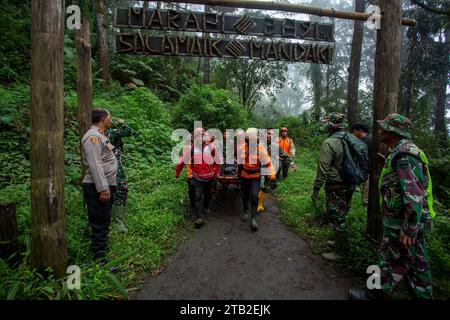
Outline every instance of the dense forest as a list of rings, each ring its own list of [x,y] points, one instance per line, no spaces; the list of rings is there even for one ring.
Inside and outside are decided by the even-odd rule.
[[[315,253],[321,253],[331,232],[328,226],[318,223],[315,219],[322,209],[313,207],[310,197],[321,142],[326,138],[320,119],[333,111],[345,114],[349,123],[366,122],[372,129],[374,100],[374,79],[377,33],[362,22],[299,14],[150,1],[106,0],[65,0],[65,6],[78,5],[81,9],[81,30],[71,30],[64,25],[64,174],[65,212],[68,265],[79,265],[83,271],[83,290],[69,290],[63,276],[51,270],[37,270],[32,257],[31,145],[31,73],[32,37],[31,0],[1,0],[0,31],[0,205],[15,204],[18,230],[17,251],[0,259],[0,299],[125,299],[142,284],[144,273],[158,274],[163,260],[184,237],[186,233],[192,232],[186,183],[175,179],[171,153],[177,142],[170,138],[174,129],[184,128],[192,132],[194,121],[200,120],[205,128],[289,128],[289,135],[295,142],[299,155],[295,160],[298,170],[274,192],[279,201],[281,221],[308,241]],[[115,8],[129,6],[185,10],[283,17],[332,23],[335,28],[335,48],[334,63],[329,65],[278,62],[244,59],[222,59],[116,54],[115,49],[115,33],[119,32],[113,21]],[[450,299],[450,168],[449,135],[450,6],[447,0],[403,1],[403,16],[417,21],[416,27],[401,27],[400,75],[397,111],[412,120],[412,138],[428,155],[436,209],[435,230],[429,240],[435,299]],[[89,227],[81,187],[82,169],[79,139],[91,124],[82,113],[97,107],[106,107],[115,119],[124,119],[136,133],[125,140],[123,162],[126,169],[129,191],[127,225],[130,231],[125,236],[112,229],[110,237],[111,262],[121,266],[121,272],[113,274],[91,261]],[[367,215],[356,192],[350,214],[350,246],[347,268],[358,282],[364,282],[366,268],[377,260],[377,242],[367,236]],[[306,4],[339,10],[363,12],[378,1],[350,0],[283,1]],[[401,290],[399,299],[407,295]]]

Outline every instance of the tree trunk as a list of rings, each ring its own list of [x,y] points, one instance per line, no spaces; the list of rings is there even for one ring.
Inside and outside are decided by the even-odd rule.
[[[416,50],[417,44],[417,34],[415,33],[410,36],[408,54],[406,65],[404,67],[404,74],[402,80],[402,84],[403,90],[400,91],[400,104],[399,108],[401,113],[407,117],[411,119],[412,108],[413,98],[413,89],[415,77],[417,66]]]
[[[9,258],[12,254],[18,250],[18,243],[17,239],[18,235],[17,225],[16,208],[16,204],[4,204],[0,206],[0,258],[5,260]]]
[[[204,57],[203,60],[203,67],[204,77],[203,81],[205,84],[209,84],[210,82],[211,67],[210,64],[211,59],[208,57]],[[211,7],[206,5],[205,6],[205,13],[211,12]],[[205,35],[208,37],[209,37],[209,35]]]
[[[326,78],[326,99],[328,100],[330,96],[330,92],[331,76],[331,66],[329,65],[327,65]]]
[[[384,14],[381,22],[381,29],[377,31],[377,42],[375,62],[375,75],[374,92],[373,115],[373,143],[371,152],[370,187],[368,218],[367,230],[369,235],[378,241],[382,241],[383,229],[383,218],[380,212],[379,203],[378,182],[383,162],[381,157],[376,154],[387,149],[381,147],[381,143],[377,133],[379,126],[377,120],[384,119],[388,114],[396,112],[397,108],[400,68],[401,30],[400,20],[402,13],[401,4],[401,0],[391,0],[389,1],[381,1],[380,6],[381,10]]]
[[[321,105],[320,105],[322,90],[322,76],[320,66],[319,64],[311,64],[310,68],[311,72],[311,78],[313,86],[314,102],[314,118],[317,122],[318,121],[320,120],[321,110]]]
[[[436,103],[435,126],[435,134],[437,138],[441,140],[442,145],[444,148],[448,148],[448,133],[446,116],[447,112],[447,95],[448,75],[450,63],[449,57],[450,47],[450,31],[448,28],[445,32],[445,43],[442,44],[444,49],[443,52],[443,60],[441,72],[439,79],[439,83],[438,94]]]
[[[411,69],[408,69],[404,85],[405,86],[405,90],[403,102],[403,107],[402,114],[409,118],[411,117],[412,104],[413,78],[413,72],[415,72]],[[410,64],[410,66],[406,68],[408,68],[412,67]]]
[[[99,53],[99,62],[101,74],[105,86],[109,86],[111,79],[109,71],[108,41],[108,32],[107,34],[108,26],[107,18],[106,5],[105,0],[95,0],[95,6],[97,26],[97,37]]]
[[[50,266],[58,277],[65,275],[67,261],[66,230],[64,206],[64,86],[63,78],[64,14],[64,0],[33,0],[31,5],[32,9],[31,43],[32,47],[31,56],[31,138],[31,182],[32,220],[31,230],[32,236],[32,265],[38,270],[43,271]]]
[[[359,21],[354,21],[354,28],[352,45],[351,58],[349,67],[348,72],[348,80],[347,103],[347,118],[350,125],[355,124],[358,120],[358,94],[360,74],[360,67],[362,50],[363,36],[363,23]],[[365,0],[355,0],[355,12],[365,12]]]
[[[81,29],[76,31],[75,41],[77,56],[77,85],[78,103],[77,118],[79,126],[80,144],[80,155],[82,150],[81,141],[83,136],[91,126],[92,100],[92,76],[91,53],[90,30],[90,25],[85,13],[83,16]],[[86,167],[81,161],[82,178],[86,171]]]

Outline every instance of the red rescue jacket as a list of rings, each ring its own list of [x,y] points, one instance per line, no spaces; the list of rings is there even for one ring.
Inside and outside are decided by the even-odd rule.
[[[176,167],[176,176],[179,176],[184,166],[188,163],[188,169],[190,169],[188,173],[188,178],[194,177],[200,180],[211,180],[216,176],[220,176],[220,165],[218,164],[216,150],[215,145],[206,141],[201,148],[196,147],[192,144],[186,147],[183,152],[183,156],[180,158],[179,162]]]

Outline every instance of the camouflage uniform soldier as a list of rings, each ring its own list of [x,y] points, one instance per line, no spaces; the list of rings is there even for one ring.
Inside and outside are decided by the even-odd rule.
[[[124,222],[125,208],[128,191],[125,174],[122,162],[122,158],[123,146],[122,138],[132,135],[133,131],[128,125],[124,123],[124,120],[120,119],[118,121],[119,128],[111,128],[105,132],[110,140],[112,145],[115,147],[114,150],[118,163],[117,180],[117,187],[116,192],[114,196],[114,201],[112,211],[112,215],[118,224],[118,230],[121,232],[127,232]]]
[[[335,240],[327,243],[334,248],[334,252],[322,254],[324,258],[331,261],[343,260],[347,245],[346,233],[347,225],[347,214],[350,208],[351,200],[355,189],[355,185],[348,184],[343,181],[340,172],[344,158],[344,150],[343,143],[339,136],[343,134],[343,130],[347,125],[344,120],[344,115],[339,113],[332,113],[325,123],[330,135],[323,143],[321,147],[316,177],[314,183],[314,189],[311,197],[314,203],[316,203],[319,191],[324,184],[325,186],[327,212],[326,217],[335,231]]]
[[[432,230],[432,219],[435,215],[432,205],[433,201],[431,185],[431,180],[428,169],[428,161],[424,153],[410,140],[411,136],[407,129],[411,123],[409,119],[399,114],[391,114],[382,121],[378,121],[381,127],[379,134],[381,141],[389,146],[389,151],[379,181],[380,205],[384,218],[384,235],[382,244],[380,249],[382,258],[380,265],[382,290],[375,290],[371,293],[360,290],[350,290],[350,297],[354,299],[369,299],[383,297],[385,293],[390,292],[405,276],[409,288],[413,291],[417,298],[432,299],[432,285],[428,249],[425,238]]]

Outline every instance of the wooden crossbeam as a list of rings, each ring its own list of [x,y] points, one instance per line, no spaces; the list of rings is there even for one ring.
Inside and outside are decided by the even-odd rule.
[[[330,8],[325,8],[296,4],[283,3],[259,1],[243,0],[169,0],[164,0],[160,2],[164,2],[197,4],[203,5],[242,8],[279,11],[301,13],[334,18],[361,21],[367,21],[372,14],[337,10]],[[416,25],[416,21],[411,19],[403,18],[400,23],[405,26],[413,27]]]

